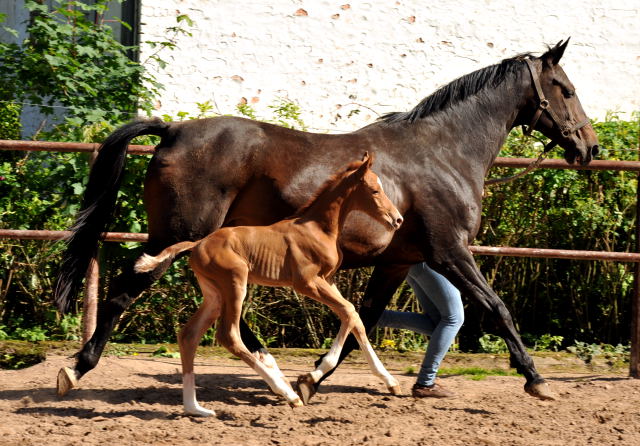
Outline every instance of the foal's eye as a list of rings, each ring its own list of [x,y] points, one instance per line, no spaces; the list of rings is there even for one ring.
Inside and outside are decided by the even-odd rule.
[[[575,96],[575,91],[571,90],[565,90],[563,93],[566,98],[571,98],[571,97]]]
[[[379,194],[379,191],[378,190],[374,190],[373,189],[372,194],[375,195]]]

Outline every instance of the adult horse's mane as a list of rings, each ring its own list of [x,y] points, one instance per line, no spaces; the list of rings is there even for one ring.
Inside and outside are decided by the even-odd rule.
[[[392,112],[382,115],[379,120],[389,123],[404,121],[412,122],[436,112],[445,109],[470,97],[475,95],[487,87],[496,88],[509,76],[518,72],[525,58],[530,57],[531,53],[523,53],[511,58],[503,59],[500,63],[483,68],[462,76],[437,90],[432,94],[426,97],[409,112]]]
[[[318,189],[305,204],[298,209],[290,218],[295,218],[299,217],[306,212],[322,193],[330,189],[349,173],[359,168],[365,161],[354,161],[341,170],[327,179]]]

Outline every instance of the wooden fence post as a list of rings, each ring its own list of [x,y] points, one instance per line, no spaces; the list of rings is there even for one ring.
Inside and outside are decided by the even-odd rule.
[[[636,263],[634,273],[634,285],[632,297],[631,314],[631,330],[630,341],[631,345],[630,354],[630,368],[629,373],[632,378],[640,379],[640,264]],[[638,176],[637,191],[636,214],[636,225],[635,229],[636,245],[636,252],[640,252],[640,173]]]
[[[97,320],[98,291],[99,287],[99,267],[97,258],[92,258],[87,271],[85,279],[85,290],[83,304],[82,335],[82,339],[83,345],[87,343],[95,331]],[[94,149],[90,156],[89,165],[91,169],[97,157],[98,153],[96,146],[94,146]]]
[[[87,272],[83,305],[82,332],[82,338],[83,346],[92,336],[96,327],[99,280],[99,266],[96,258],[92,258]]]

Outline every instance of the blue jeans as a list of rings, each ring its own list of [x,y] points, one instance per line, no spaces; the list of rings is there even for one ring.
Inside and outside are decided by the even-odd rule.
[[[385,310],[377,324],[377,326],[411,330],[431,337],[425,355],[416,383],[422,385],[433,386],[440,364],[447,352],[464,321],[464,309],[459,291],[443,276],[431,269],[424,262],[411,266],[406,281],[412,288],[424,313],[404,312]]]

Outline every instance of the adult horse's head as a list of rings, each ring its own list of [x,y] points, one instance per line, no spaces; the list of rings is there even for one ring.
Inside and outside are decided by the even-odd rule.
[[[527,134],[534,130],[538,130],[553,141],[546,149],[547,151],[556,144],[565,149],[565,159],[570,163],[577,161],[583,165],[588,164],[598,152],[598,140],[594,130],[580,103],[574,87],[559,63],[569,42],[569,38],[565,42],[561,41],[541,56],[525,59],[531,75],[532,92],[525,107],[521,111],[520,121],[524,124],[528,124]]]

